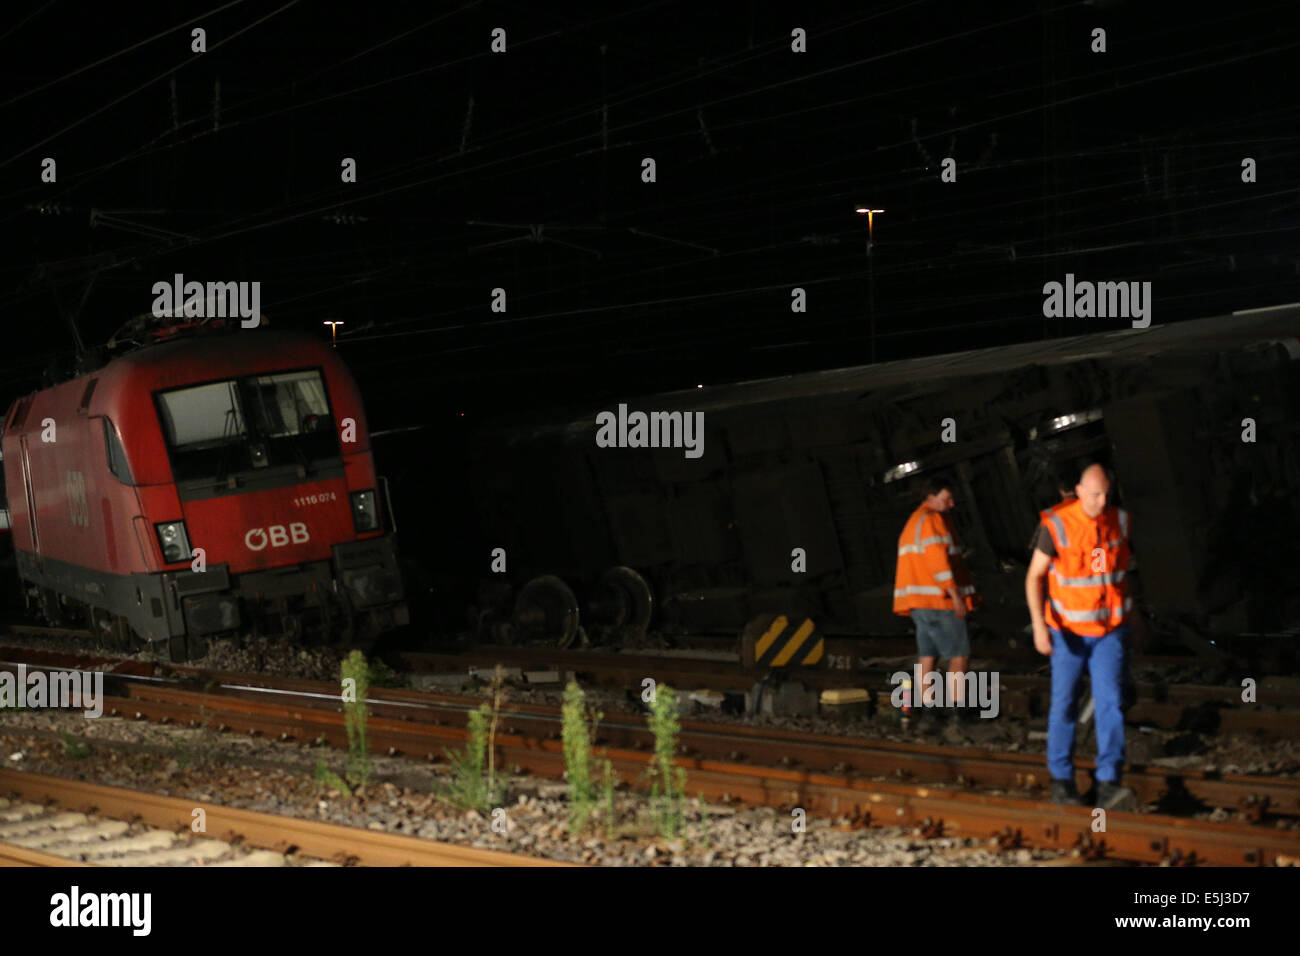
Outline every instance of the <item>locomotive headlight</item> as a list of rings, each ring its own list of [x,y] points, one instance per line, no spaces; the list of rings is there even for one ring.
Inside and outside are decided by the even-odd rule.
[[[374,489],[351,493],[351,500],[355,531],[364,532],[379,530],[379,518],[376,506],[376,497]]]
[[[183,520],[156,524],[155,527],[165,563],[176,563],[189,560],[191,556],[191,550]]]

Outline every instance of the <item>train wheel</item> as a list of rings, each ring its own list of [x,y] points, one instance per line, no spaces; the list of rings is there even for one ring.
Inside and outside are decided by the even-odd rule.
[[[38,603],[39,612],[49,626],[54,627],[60,627],[66,625],[66,617],[57,593],[47,588],[41,588],[39,592]]]
[[[644,578],[632,568],[616,565],[606,571],[593,591],[587,605],[588,624],[592,631],[608,635],[643,637],[652,619],[654,604],[652,590]]]
[[[169,660],[174,663],[183,663],[189,659],[186,639],[184,635],[179,635],[171,637],[165,641],[166,654]]]
[[[313,588],[317,599],[317,605],[316,609],[320,616],[319,635],[322,646],[332,646],[332,618],[330,605],[327,594],[323,589]]]
[[[183,663],[201,658],[207,654],[207,639],[200,635],[193,635],[177,635],[154,643],[153,647],[158,653],[163,654],[173,663]]]
[[[89,628],[91,632],[102,646],[112,647],[112,621],[109,613],[92,605],[88,610]]]
[[[578,603],[573,593],[564,581],[553,575],[544,575],[529,581],[521,590],[516,600],[513,621],[513,632],[525,640],[543,640],[554,643],[557,647],[565,648],[571,645],[580,632]]]
[[[341,590],[339,596],[340,619],[337,634],[336,646],[343,649],[352,647],[357,637],[356,617],[351,602],[345,592]]]
[[[102,612],[109,620],[107,635],[107,640],[110,646],[129,652],[135,651],[146,645],[137,636],[126,617],[108,612]]]
[[[88,608],[89,628],[101,645],[111,650],[130,650],[132,644],[130,626],[126,619],[107,610],[93,606]]]

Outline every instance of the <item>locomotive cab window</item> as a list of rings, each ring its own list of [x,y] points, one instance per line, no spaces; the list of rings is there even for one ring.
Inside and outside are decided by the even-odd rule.
[[[156,402],[176,481],[225,481],[242,473],[289,467],[310,469],[314,464],[340,459],[339,444],[333,428],[326,387],[319,370],[311,369],[267,374],[184,387],[155,394]]]
[[[245,381],[245,393],[250,397],[249,412],[255,432],[270,445],[270,457],[280,462],[338,456],[338,448],[323,384],[319,372],[310,370],[254,377]]]

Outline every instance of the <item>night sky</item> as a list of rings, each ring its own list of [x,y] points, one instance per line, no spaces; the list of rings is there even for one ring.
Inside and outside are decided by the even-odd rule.
[[[338,347],[363,383],[373,429],[433,424],[708,384],[1125,327],[1125,320],[1044,320],[1041,286],[1070,272],[1089,280],[1152,281],[1156,324],[1300,300],[1300,131],[1294,3],[760,2],[337,4],[252,2],[150,6],[22,1],[0,14],[3,260],[0,294],[7,329],[5,402],[39,384],[43,368],[73,354],[72,317],[87,345],[104,342],[125,319],[150,311],[157,280],[261,281],[263,311],[273,324],[327,336],[324,320],[343,320]],[[859,203],[879,208],[870,262]],[[807,313],[791,313],[791,288],[807,290]],[[57,183],[40,182],[42,158],[57,160]],[[358,182],[339,181],[343,158],[356,159]],[[1257,160],[1257,183],[1242,183],[1242,158]],[[506,289],[508,312],[489,310],[494,287]],[[205,28],[207,53],[191,52],[193,27]],[[943,158],[956,159],[956,182],[940,182]],[[807,53],[791,52],[793,29],[806,30]],[[643,158],[655,159],[657,182],[642,182]],[[506,53],[490,51],[496,27],[506,30]],[[1096,27],[1106,29],[1106,53],[1091,52]]]

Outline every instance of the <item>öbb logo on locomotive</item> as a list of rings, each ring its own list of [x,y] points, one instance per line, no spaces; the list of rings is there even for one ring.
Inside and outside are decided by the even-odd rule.
[[[248,530],[244,537],[245,546],[251,551],[260,551],[268,547],[282,547],[290,543],[299,544],[307,542],[311,538],[304,522],[291,522],[287,529],[284,525],[271,525],[266,528],[255,527]]]

